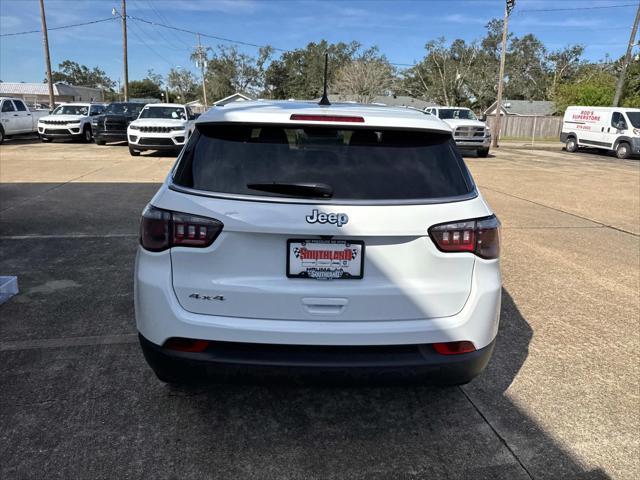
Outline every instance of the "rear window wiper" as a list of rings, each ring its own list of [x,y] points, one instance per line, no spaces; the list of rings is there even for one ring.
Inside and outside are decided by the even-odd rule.
[[[333,194],[333,189],[330,185],[322,183],[290,182],[258,182],[254,183],[248,183],[247,188],[254,190],[258,190],[273,193],[303,197],[313,197],[330,198]]]

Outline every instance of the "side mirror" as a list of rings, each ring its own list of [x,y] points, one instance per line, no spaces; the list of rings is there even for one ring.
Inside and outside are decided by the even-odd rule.
[[[482,122],[486,122],[487,118],[487,115],[485,114],[483,114],[480,119]]]
[[[627,126],[625,122],[623,121],[621,121],[617,123],[616,128],[619,130],[626,130],[627,128]]]

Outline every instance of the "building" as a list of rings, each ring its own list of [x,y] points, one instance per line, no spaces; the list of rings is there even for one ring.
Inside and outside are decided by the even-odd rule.
[[[557,112],[554,102],[548,101],[515,100],[503,99],[501,107],[502,115],[531,116],[548,116],[553,115]],[[496,111],[496,102],[495,102],[483,112],[486,115],[495,115]]]
[[[48,83],[0,82],[0,96],[19,98],[23,99],[29,106],[40,105],[44,105],[48,106],[49,102]],[[103,93],[101,89],[88,87],[69,85],[61,82],[53,83],[54,100],[56,104],[70,102],[99,102],[103,101]]]
[[[254,99],[242,93],[237,92],[233,94],[224,98],[218,100],[213,103],[210,107],[221,106],[231,103],[243,101],[249,101]],[[186,103],[194,112],[199,113],[203,113],[205,110],[203,103],[199,100],[194,101]]]

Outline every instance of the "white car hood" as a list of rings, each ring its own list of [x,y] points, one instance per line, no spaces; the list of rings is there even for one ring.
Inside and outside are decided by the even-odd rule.
[[[80,115],[47,115],[38,119],[41,120],[51,120],[69,122],[79,122],[84,118],[86,118],[86,116]]]
[[[186,126],[188,121],[180,119],[171,119],[149,118],[145,118],[143,119],[138,119],[133,121],[130,125],[137,126],[152,126],[171,127]]]
[[[441,119],[447,124],[454,129],[460,126],[467,126],[486,127],[485,123],[477,120],[461,119]]]

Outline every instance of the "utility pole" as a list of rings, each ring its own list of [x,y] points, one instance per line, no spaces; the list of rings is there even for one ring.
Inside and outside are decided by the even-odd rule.
[[[45,57],[47,72],[47,78],[49,98],[49,107],[52,111],[55,107],[55,102],[53,89],[52,74],[48,38],[48,33],[47,29],[45,11],[44,4],[44,0],[40,0],[40,7],[42,27],[43,37],[43,45]]]
[[[127,25],[126,21],[127,17],[126,10],[126,0],[122,0],[122,12],[121,16],[122,20],[123,40],[123,52],[124,74],[124,101],[127,102],[129,101],[128,78],[128,64],[127,41]]]
[[[202,80],[203,102],[205,111],[207,108],[206,83],[205,75],[205,71],[207,59],[206,50],[202,47],[200,39],[200,35],[201,34],[197,33],[197,43],[198,41],[197,50],[197,56],[199,65],[201,69]]]
[[[622,93],[626,72],[627,67],[630,62],[632,50],[635,43],[636,34],[638,27],[640,19],[640,6],[639,4],[635,19],[632,29],[626,54],[623,62],[621,71],[617,82],[615,95],[612,106],[617,107],[619,103]]]
[[[496,116],[494,124],[494,131],[492,137],[492,147],[495,148],[499,147],[498,143],[500,134],[502,110],[502,100],[504,77],[504,73],[506,54],[506,48],[508,28],[508,18],[511,11],[515,5],[515,0],[506,0],[506,4],[503,25],[501,56],[499,71],[498,86],[496,105]]]

